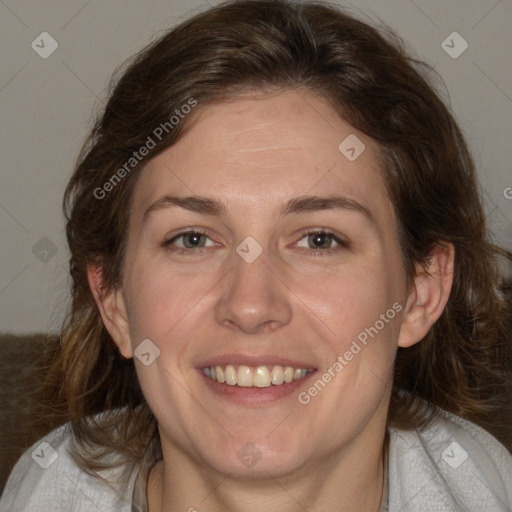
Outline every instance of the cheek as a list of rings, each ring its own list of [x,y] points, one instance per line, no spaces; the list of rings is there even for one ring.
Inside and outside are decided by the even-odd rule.
[[[380,315],[385,313],[397,299],[399,295],[394,285],[395,278],[393,274],[385,271],[385,265],[373,259],[368,264],[341,268],[318,281],[304,281],[299,286],[301,297],[307,309],[313,311],[316,316],[320,318],[330,333],[338,339],[346,340],[348,334],[354,335],[377,321]]]
[[[338,272],[336,277],[326,280],[323,287],[318,286],[310,288],[310,297],[314,297],[308,303],[322,321],[317,323],[321,331],[324,343],[322,350],[326,350],[325,366],[319,374],[318,378],[336,376],[329,385],[329,390],[318,403],[318,407],[325,400],[333,407],[350,406],[354,410],[364,409],[363,403],[374,404],[381,399],[383,391],[391,375],[400,323],[400,312],[403,308],[400,299],[397,284],[398,276],[393,272],[387,271],[386,260],[382,258],[367,265],[363,265]],[[305,392],[316,394],[316,390],[312,389]]]
[[[129,309],[128,313],[132,338],[132,343],[137,344],[138,340],[146,338],[154,339],[157,345],[168,339],[178,330],[180,322],[187,323],[188,318],[195,315],[197,310],[202,309],[202,301],[206,298],[214,283],[211,284],[207,273],[195,277],[169,270],[168,265],[142,264],[133,265],[130,271],[130,282],[128,286],[130,293]]]

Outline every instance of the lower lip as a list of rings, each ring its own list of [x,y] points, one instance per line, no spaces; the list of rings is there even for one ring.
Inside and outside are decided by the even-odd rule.
[[[213,380],[204,374],[201,368],[198,370],[209,389],[219,396],[241,405],[250,406],[258,406],[274,402],[278,400],[286,397],[299,390],[317,370],[314,370],[301,379],[279,385],[272,385],[268,387],[261,388],[255,387],[241,387],[237,385],[233,386]]]

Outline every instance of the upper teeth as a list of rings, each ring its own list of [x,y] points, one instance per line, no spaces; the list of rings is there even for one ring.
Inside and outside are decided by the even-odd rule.
[[[213,380],[233,386],[236,385],[243,387],[249,387],[254,386],[262,388],[291,382],[302,378],[310,371],[306,369],[297,369],[290,367],[284,367],[280,365],[273,365],[271,369],[266,366],[252,367],[241,365],[236,369],[234,365],[228,365],[224,368],[220,366],[202,368],[204,373]]]

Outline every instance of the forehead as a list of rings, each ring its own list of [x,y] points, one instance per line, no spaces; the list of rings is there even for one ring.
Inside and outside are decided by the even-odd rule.
[[[363,203],[376,210],[389,208],[375,154],[377,148],[374,142],[338,116],[327,100],[311,92],[290,91],[271,94],[253,94],[224,102],[201,107],[187,121],[187,130],[179,141],[150,161],[143,170],[135,191],[134,208],[147,207],[165,193],[214,197],[234,206],[252,205],[277,210],[290,198],[305,195],[340,194]],[[376,216],[384,212],[374,211]]]

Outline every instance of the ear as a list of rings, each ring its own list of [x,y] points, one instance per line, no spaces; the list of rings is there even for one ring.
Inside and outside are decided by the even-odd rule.
[[[455,251],[453,244],[441,242],[430,251],[428,259],[428,266],[425,270],[421,264],[416,263],[416,273],[408,296],[404,313],[402,320],[398,342],[399,347],[409,347],[422,340],[441,315],[447,303],[452,288]]]
[[[133,353],[129,333],[129,326],[124,297],[121,290],[107,290],[104,284],[101,266],[96,264],[90,264],[87,269],[88,282],[103,321],[105,326],[118,348],[120,352],[125,358],[129,358],[133,357]]]

